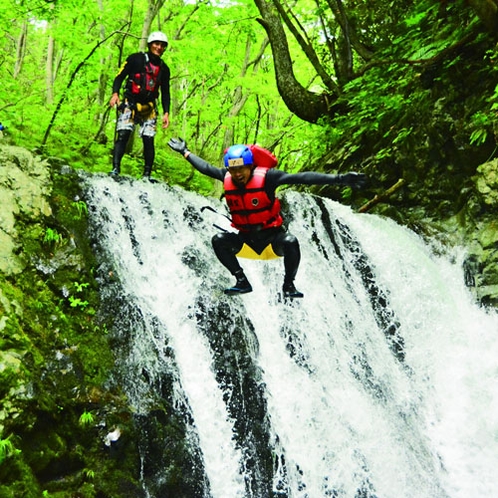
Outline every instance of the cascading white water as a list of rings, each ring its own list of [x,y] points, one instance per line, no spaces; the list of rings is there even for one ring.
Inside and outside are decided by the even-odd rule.
[[[86,180],[92,225],[104,250],[109,254],[126,296],[141,312],[145,325],[141,333],[132,334],[126,362],[131,376],[145,369],[152,378],[165,369],[175,370],[175,393],[191,410],[193,438],[201,451],[207,482],[206,495],[215,498],[264,497],[261,488],[270,490],[265,496],[311,498],[332,497],[490,498],[496,495],[498,455],[498,361],[494,352],[498,343],[498,316],[475,305],[462,279],[463,253],[440,258],[412,232],[376,215],[357,214],[335,202],[287,191],[284,198],[292,207],[289,229],[301,242],[302,262],[295,285],[305,294],[305,299],[290,303],[277,299],[283,279],[283,261],[241,260],[255,292],[243,296],[227,297],[221,292],[233,279],[214,257],[209,241],[222,219],[200,209],[207,204],[224,213],[221,202],[163,185],[96,176]],[[227,351],[215,351],[210,333],[228,342],[235,341],[238,324],[242,325],[246,353],[264,397],[269,450],[275,469],[270,477],[251,467],[237,428],[233,405],[229,405],[226,386],[220,380],[220,366]],[[126,390],[137,411],[147,412],[150,400],[137,375]],[[228,321],[205,324],[219,306],[229,309]],[[247,484],[257,479],[271,481],[256,485]],[[392,347],[397,340],[403,350]]]

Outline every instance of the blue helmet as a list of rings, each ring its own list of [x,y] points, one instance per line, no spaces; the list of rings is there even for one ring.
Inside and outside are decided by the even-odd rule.
[[[226,150],[224,157],[224,163],[226,168],[232,167],[253,165],[254,163],[252,151],[250,149],[247,145],[237,144],[238,145],[233,145]]]

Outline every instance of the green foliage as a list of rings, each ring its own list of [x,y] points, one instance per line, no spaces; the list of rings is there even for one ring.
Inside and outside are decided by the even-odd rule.
[[[20,450],[17,450],[14,446],[10,438],[6,438],[8,439],[0,439],[0,465],[9,457],[20,453]]]
[[[472,132],[470,136],[470,144],[482,145],[486,140],[488,136],[488,129],[490,131],[493,120],[491,116],[487,113],[480,111],[472,115],[471,120],[472,126],[475,128]]]
[[[491,111],[493,111],[498,112],[498,85],[497,85],[494,90],[494,92],[490,99],[491,105]]]
[[[4,56],[0,63],[12,75],[17,62],[18,72],[16,78],[6,78],[0,92],[0,117],[15,142],[30,148],[39,146],[53,116],[58,112],[45,148],[46,153],[63,159],[73,166],[95,172],[109,171],[114,134],[115,112],[108,109],[111,83],[125,57],[138,49],[146,8],[146,2],[135,2],[129,35],[123,35],[130,4],[119,0],[109,0],[101,11],[97,3],[59,2],[48,8],[22,8],[13,0],[7,0],[0,12],[0,18],[11,34],[0,43]],[[254,142],[271,148],[280,155],[282,167],[292,169],[303,167],[315,154],[313,140],[314,130],[300,124],[284,106],[277,91],[269,48],[260,59],[256,58],[264,39],[264,32],[255,20],[257,12],[253,2],[246,0],[233,5],[191,4],[172,2],[162,8],[158,22],[170,38],[170,45],[164,57],[172,72],[172,96],[171,127],[157,134],[155,177],[207,193],[212,191],[211,181],[191,174],[184,162],[174,159],[166,144],[171,136],[183,136],[188,140],[190,148],[217,165],[228,142]],[[123,172],[139,177],[144,169],[139,138],[123,161]],[[47,49],[52,39],[54,43],[53,85],[46,86]],[[304,56],[296,54],[302,64],[296,64],[296,73],[305,84],[313,78]],[[27,33],[25,51],[20,61],[16,42],[25,27]],[[86,58],[101,40],[101,29],[110,37],[90,58]],[[251,64],[245,65],[246,50]],[[300,154],[290,154],[299,147]]]
[[[465,117],[455,115],[455,101],[463,97],[451,80],[469,81],[463,56],[457,52],[438,61],[437,56],[457,43],[476,27],[476,16],[461,1],[441,4],[427,0],[398,5],[394,2],[354,0],[346,8],[352,28],[374,55],[374,60],[366,61],[353,50],[353,69],[359,72],[368,61],[371,69],[341,87],[340,108],[347,109],[316,125],[301,122],[284,106],[276,87],[272,56],[269,47],[260,55],[266,33],[255,20],[259,14],[252,1],[241,0],[235,4],[169,2],[161,10],[153,25],[166,31],[171,42],[164,57],[172,72],[171,127],[156,134],[155,178],[209,195],[214,194],[213,181],[198,174],[166,145],[171,136],[185,137],[191,150],[218,166],[225,146],[237,142],[256,143],[271,148],[279,158],[279,167],[287,171],[315,168],[320,158],[325,158],[327,171],[356,167],[368,157],[369,172],[385,182],[403,173],[405,166],[392,166],[415,154],[434,122],[442,119],[446,132],[474,147],[484,147],[494,136],[496,96],[487,110],[479,103],[493,95],[485,92],[470,105]],[[3,54],[0,64],[9,74],[0,89],[0,120],[7,125],[13,141],[31,148],[39,146],[59,103],[60,107],[44,151],[76,167],[93,172],[109,172],[114,136],[115,111],[108,108],[111,82],[125,57],[138,49],[147,7],[146,2],[135,2],[131,20],[129,5],[121,0],[109,0],[100,9],[98,3],[83,3],[79,0],[40,6],[34,3],[21,4],[8,0],[0,8],[0,17],[10,34],[0,42]],[[326,2],[302,2],[291,7],[298,29],[319,57],[323,67],[333,79],[336,71],[324,41],[324,28],[316,19],[320,15],[341,49],[341,28]],[[289,36],[294,72],[300,84],[321,92],[325,87],[299,45]],[[143,168],[141,140],[137,137],[129,154],[123,158],[123,173],[140,178]],[[473,68],[476,79],[485,80],[496,65],[496,47],[485,51],[485,61],[490,67]],[[53,85],[47,84],[45,71],[51,39],[54,43]],[[84,218],[86,207],[78,200],[72,200],[67,207],[74,217]],[[24,29],[27,49],[21,58],[16,47]],[[48,231],[45,242],[49,247],[64,242]],[[85,300],[75,296],[72,307],[79,308]],[[455,136],[451,121],[459,128]]]
[[[429,16],[430,12],[437,6],[434,6],[428,10],[425,10],[421,12],[417,12],[410,16],[405,19],[404,22],[408,28],[410,28],[417,27],[425,18]]]
[[[79,424],[83,427],[94,425],[95,419],[94,415],[90,412],[84,411],[81,415],[79,419]]]
[[[95,477],[95,471],[94,471],[90,469],[85,469],[84,472],[85,477],[88,479],[94,479]]]
[[[110,372],[114,365],[114,358],[107,332],[108,324],[96,319],[94,311],[99,306],[99,297],[91,265],[93,261],[86,237],[86,210],[76,201],[77,183],[75,177],[64,175],[60,179],[55,175],[51,202],[53,215],[48,219],[23,217],[18,220],[19,242],[26,267],[22,273],[13,277],[0,276],[0,314],[3,320],[0,335],[0,461],[0,496],[36,498],[40,496],[94,496],[98,491],[104,496],[119,496],[117,480],[132,482],[135,471],[135,453],[131,450],[129,461],[127,456],[117,464],[102,451],[102,442],[95,419],[112,425],[118,421],[130,431],[128,424],[131,419],[125,399],[118,387],[110,385]],[[46,221],[51,222],[53,232],[71,234],[78,244],[52,244],[49,254],[41,250],[43,235],[48,232]],[[64,469],[65,480],[39,480],[41,475],[47,475],[53,467]],[[48,275],[38,268],[50,267]],[[89,254],[84,261],[80,253]],[[60,240],[50,235],[49,240]],[[74,297],[74,308],[69,297]]]
[[[475,171],[480,162],[488,160],[496,151],[497,116],[492,106],[496,103],[496,48],[486,36],[476,36],[476,16],[468,9],[463,9],[457,4],[446,4],[445,9],[431,2],[420,2],[409,11],[404,22],[397,25],[390,33],[393,43],[377,55],[377,62],[365,73],[344,86],[340,101],[348,110],[347,114],[338,114],[328,123],[323,135],[334,151],[324,156],[324,162],[338,164],[344,171],[350,168],[361,169],[369,175],[375,185],[386,189],[402,178],[409,182],[412,202],[423,202],[416,197],[430,187],[431,195],[424,200],[426,208],[437,209],[443,198],[456,196]],[[465,36],[471,41],[461,43]],[[478,60],[481,53],[484,61]]]
[[[76,298],[72,296],[69,296],[69,300],[71,304],[71,307],[78,307],[84,310],[88,305],[89,304],[88,301],[84,301],[79,298]]]
[[[77,211],[76,219],[82,219],[84,215],[85,216],[88,215],[88,210],[87,206],[85,202],[81,200],[73,201],[72,205]]]
[[[90,302],[80,297],[76,297],[72,295],[69,295],[68,298],[71,307],[81,309],[82,311],[86,310]],[[82,283],[74,282],[73,285],[74,285],[76,294],[84,294],[86,288],[91,284],[87,283]],[[89,314],[94,314],[95,312],[92,307],[88,311]]]
[[[50,245],[57,245],[62,243],[63,239],[62,235],[58,233],[56,229],[53,229],[49,227],[48,226],[45,230],[45,234],[43,238],[43,242]]]

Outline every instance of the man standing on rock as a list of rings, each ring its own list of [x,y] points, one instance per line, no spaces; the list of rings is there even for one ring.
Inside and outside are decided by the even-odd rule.
[[[160,59],[168,45],[167,35],[159,31],[151,33],[148,38],[148,51],[144,53],[140,52],[130,55],[114,80],[112,89],[113,93],[109,103],[111,107],[118,106],[119,113],[117,121],[117,138],[114,145],[112,175],[119,175],[121,162],[130,136],[134,129],[135,125],[139,125],[139,134],[143,141],[144,169],[143,177],[150,180],[155,155],[154,138],[156,134],[157,113],[157,100],[160,92],[163,111],[162,122],[162,127],[166,129],[169,125],[170,95],[170,68]],[[124,100],[120,101],[119,92],[125,79]]]

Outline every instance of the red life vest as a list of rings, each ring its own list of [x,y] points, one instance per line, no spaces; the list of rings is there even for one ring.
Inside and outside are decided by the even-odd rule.
[[[237,187],[233,182],[231,175],[227,172],[224,178],[225,197],[232,217],[232,225],[239,230],[245,232],[265,229],[282,226],[283,220],[280,213],[280,203],[278,198],[271,200],[265,190],[266,175],[269,168],[257,167],[253,171],[253,173],[247,184],[242,188]]]
[[[132,94],[141,97],[149,97],[153,99],[157,98],[160,81],[160,72],[161,66],[152,64],[149,59],[148,55],[144,53],[145,59],[144,72],[134,74],[130,79],[131,85],[130,89]]]

